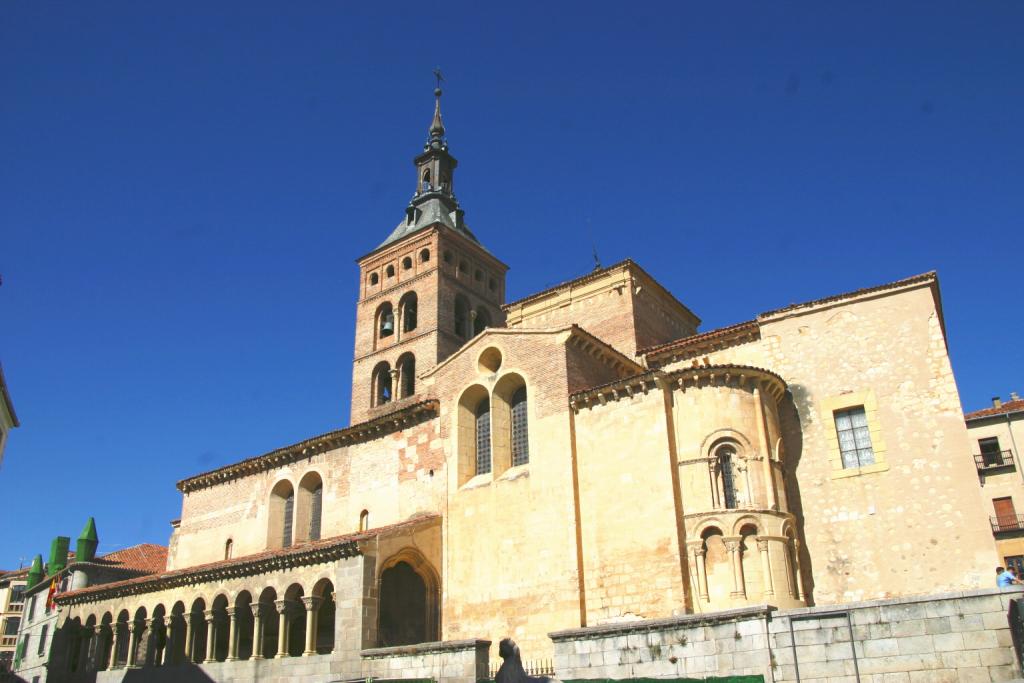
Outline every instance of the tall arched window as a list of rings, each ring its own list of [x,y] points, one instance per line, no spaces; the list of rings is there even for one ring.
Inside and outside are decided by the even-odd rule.
[[[392,382],[390,365],[386,361],[382,361],[375,366],[371,380],[372,398],[371,405],[378,406],[392,401]]]
[[[232,559],[233,553],[233,540],[229,538],[226,542],[225,545],[224,559],[228,560]]]
[[[431,179],[430,170],[428,169],[424,171],[422,178],[422,190],[426,191],[430,189],[431,185]]]
[[[510,402],[511,412],[511,432],[512,466],[518,466],[529,462],[528,428],[527,417],[527,394],[526,387],[522,385],[513,395]]]
[[[491,326],[491,318],[488,310],[480,306],[476,311],[476,314],[473,321],[473,336],[477,335],[486,329],[486,328]]]
[[[268,536],[268,547],[275,548],[290,547],[292,543],[293,518],[295,498],[294,489],[290,481],[282,480],[275,485],[271,492],[268,510],[269,521]]]
[[[475,416],[475,425],[476,467],[476,474],[483,474],[491,472],[490,404],[489,398],[485,397],[476,405]]]
[[[470,307],[468,301],[462,295],[457,295],[454,304],[454,333],[458,336],[464,339],[468,338],[468,333],[469,313]]]
[[[402,332],[409,332],[415,330],[417,326],[417,294],[414,292],[409,292],[403,297],[399,303],[400,315],[402,323]]]
[[[318,483],[311,493],[311,515],[309,525],[309,540],[319,540],[321,536],[322,498],[323,488],[322,483]]]
[[[369,515],[368,510],[364,509],[360,514],[359,525],[359,531],[365,531],[369,528],[368,525]]]
[[[722,485],[723,501],[725,508],[731,509],[736,508],[736,495],[733,470],[733,461],[735,453],[735,449],[729,445],[723,445],[716,450],[717,466],[720,473]]]
[[[398,358],[396,365],[399,371],[400,398],[406,398],[415,394],[415,357],[412,353],[407,353]]]

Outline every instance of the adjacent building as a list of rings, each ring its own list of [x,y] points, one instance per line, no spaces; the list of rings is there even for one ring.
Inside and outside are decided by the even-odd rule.
[[[0,674],[12,671],[15,652],[23,611],[28,569],[22,569],[8,572],[0,572]]]
[[[502,637],[512,636],[532,659],[556,654],[552,633],[648,624],[747,613],[767,624],[767,610],[833,609],[866,600],[925,600],[914,596],[990,586],[997,558],[980,492],[948,351],[938,277],[928,273],[773,310],[724,328],[700,332],[700,317],[632,259],[604,267],[513,302],[505,302],[507,266],[471,231],[455,192],[456,161],[448,149],[438,93],[424,150],[414,158],[414,194],[397,227],[360,259],[350,425],[178,481],[183,507],[171,536],[165,572],[72,589],[58,596],[63,666],[51,657],[50,676],[117,681],[144,667],[146,680],[179,680],[189,668],[212,680],[350,680],[370,677],[478,680]],[[730,654],[721,660],[694,655],[705,667],[740,668]],[[729,647],[744,637],[738,626],[724,625]],[[905,673],[924,660],[889,662]],[[622,677],[609,661],[597,677]],[[657,647],[685,647],[693,633]],[[751,671],[775,667],[767,653]],[[987,608],[1005,614],[998,594]],[[993,634],[984,648],[1007,646]]]
[[[965,414],[971,445],[971,455],[975,465],[1001,564],[1015,569],[1018,576],[1024,576],[1024,470],[1021,466],[1018,444],[1024,444],[1024,402],[1012,391],[1009,402],[994,396],[990,407]]]
[[[95,654],[87,651],[88,641],[80,629],[63,628],[67,610],[57,602],[57,597],[64,593],[114,581],[122,581],[162,571],[166,565],[166,546],[143,544],[99,556],[95,555],[99,541],[94,520],[90,518],[78,539],[74,551],[69,551],[69,537],[57,537],[51,545],[49,562],[44,565],[38,554],[27,572],[23,611],[13,669],[22,680],[38,683],[53,680],[52,671],[56,670],[58,680],[66,673],[78,673],[82,660]]]
[[[14,428],[20,426],[13,404],[11,400],[5,378],[3,372],[2,365],[0,365],[0,464],[2,464],[4,452],[9,432]]]

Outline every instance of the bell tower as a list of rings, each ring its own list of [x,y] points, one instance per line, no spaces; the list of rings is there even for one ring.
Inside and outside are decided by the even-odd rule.
[[[454,193],[454,173],[458,163],[448,150],[440,104],[442,92],[440,88],[435,89],[435,110],[423,151],[412,160],[416,170],[416,187],[403,219],[380,245],[358,260],[360,283],[357,307],[350,424],[361,422],[422,399],[417,377],[449,356],[486,327],[504,327],[503,304],[507,266],[485,249],[464,222],[464,213]]]

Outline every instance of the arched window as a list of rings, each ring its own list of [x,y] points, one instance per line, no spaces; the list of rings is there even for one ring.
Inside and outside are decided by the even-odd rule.
[[[290,481],[282,480],[275,485],[271,492],[268,510],[269,521],[268,536],[268,548],[277,548],[290,547],[292,543],[293,516],[295,499],[294,489]]]
[[[359,531],[365,531],[369,529],[368,523],[368,519],[369,515],[368,510],[364,510],[360,513],[359,526]]]
[[[409,332],[415,330],[417,326],[417,306],[418,300],[416,292],[409,292],[399,302],[400,315],[402,323],[402,332]]]
[[[425,263],[429,262],[430,258],[430,250],[424,247],[419,254],[419,258],[421,263]]]
[[[402,258],[402,266],[403,270],[408,270],[412,268],[413,264],[412,260],[409,256]]]
[[[394,277],[395,273],[395,269],[393,265],[388,265],[385,270],[385,273],[386,277],[390,278]]]
[[[490,426],[490,402],[488,397],[483,397],[476,406],[475,419],[476,474],[483,474],[491,472],[491,449]]]
[[[735,453],[735,448],[730,445],[723,445],[716,450],[717,466],[720,473],[722,485],[723,501],[724,507],[730,509],[736,508],[736,496],[733,467],[733,461]]]
[[[430,170],[428,169],[424,171],[422,178],[422,190],[426,191],[430,189],[431,185],[431,177]]]
[[[522,465],[529,462],[528,428],[527,419],[527,394],[526,387],[522,385],[513,395],[510,402],[511,412],[511,432],[512,466]]]
[[[371,405],[378,406],[392,401],[392,381],[390,365],[385,361],[381,361],[375,368],[372,375],[372,398]]]
[[[378,310],[378,333],[380,338],[391,336],[395,330],[393,309],[391,303],[383,303]]]
[[[295,516],[297,531],[295,540],[299,542],[320,540],[321,534],[323,485],[321,476],[315,470],[305,474],[300,481],[298,489],[298,508]]]
[[[468,338],[469,320],[469,315],[470,307],[468,301],[462,295],[457,295],[454,304],[454,333],[458,336],[464,339]]]
[[[379,283],[379,274],[375,272],[370,274],[369,279],[370,285],[375,286]]]
[[[228,560],[232,559],[233,553],[233,540],[229,538],[225,544],[224,559]]]
[[[473,321],[473,337],[483,331],[488,327],[491,327],[491,318],[488,310],[480,306],[476,311]]]
[[[415,356],[409,352],[401,356],[395,364],[399,371],[400,398],[407,398],[415,393]]]

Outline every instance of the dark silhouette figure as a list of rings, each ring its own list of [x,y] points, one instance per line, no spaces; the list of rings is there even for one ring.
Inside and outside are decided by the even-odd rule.
[[[523,666],[520,651],[514,641],[509,638],[503,638],[499,644],[499,655],[504,661],[495,676],[495,683],[559,683],[557,678],[544,676],[538,677],[532,677],[527,674]]]

